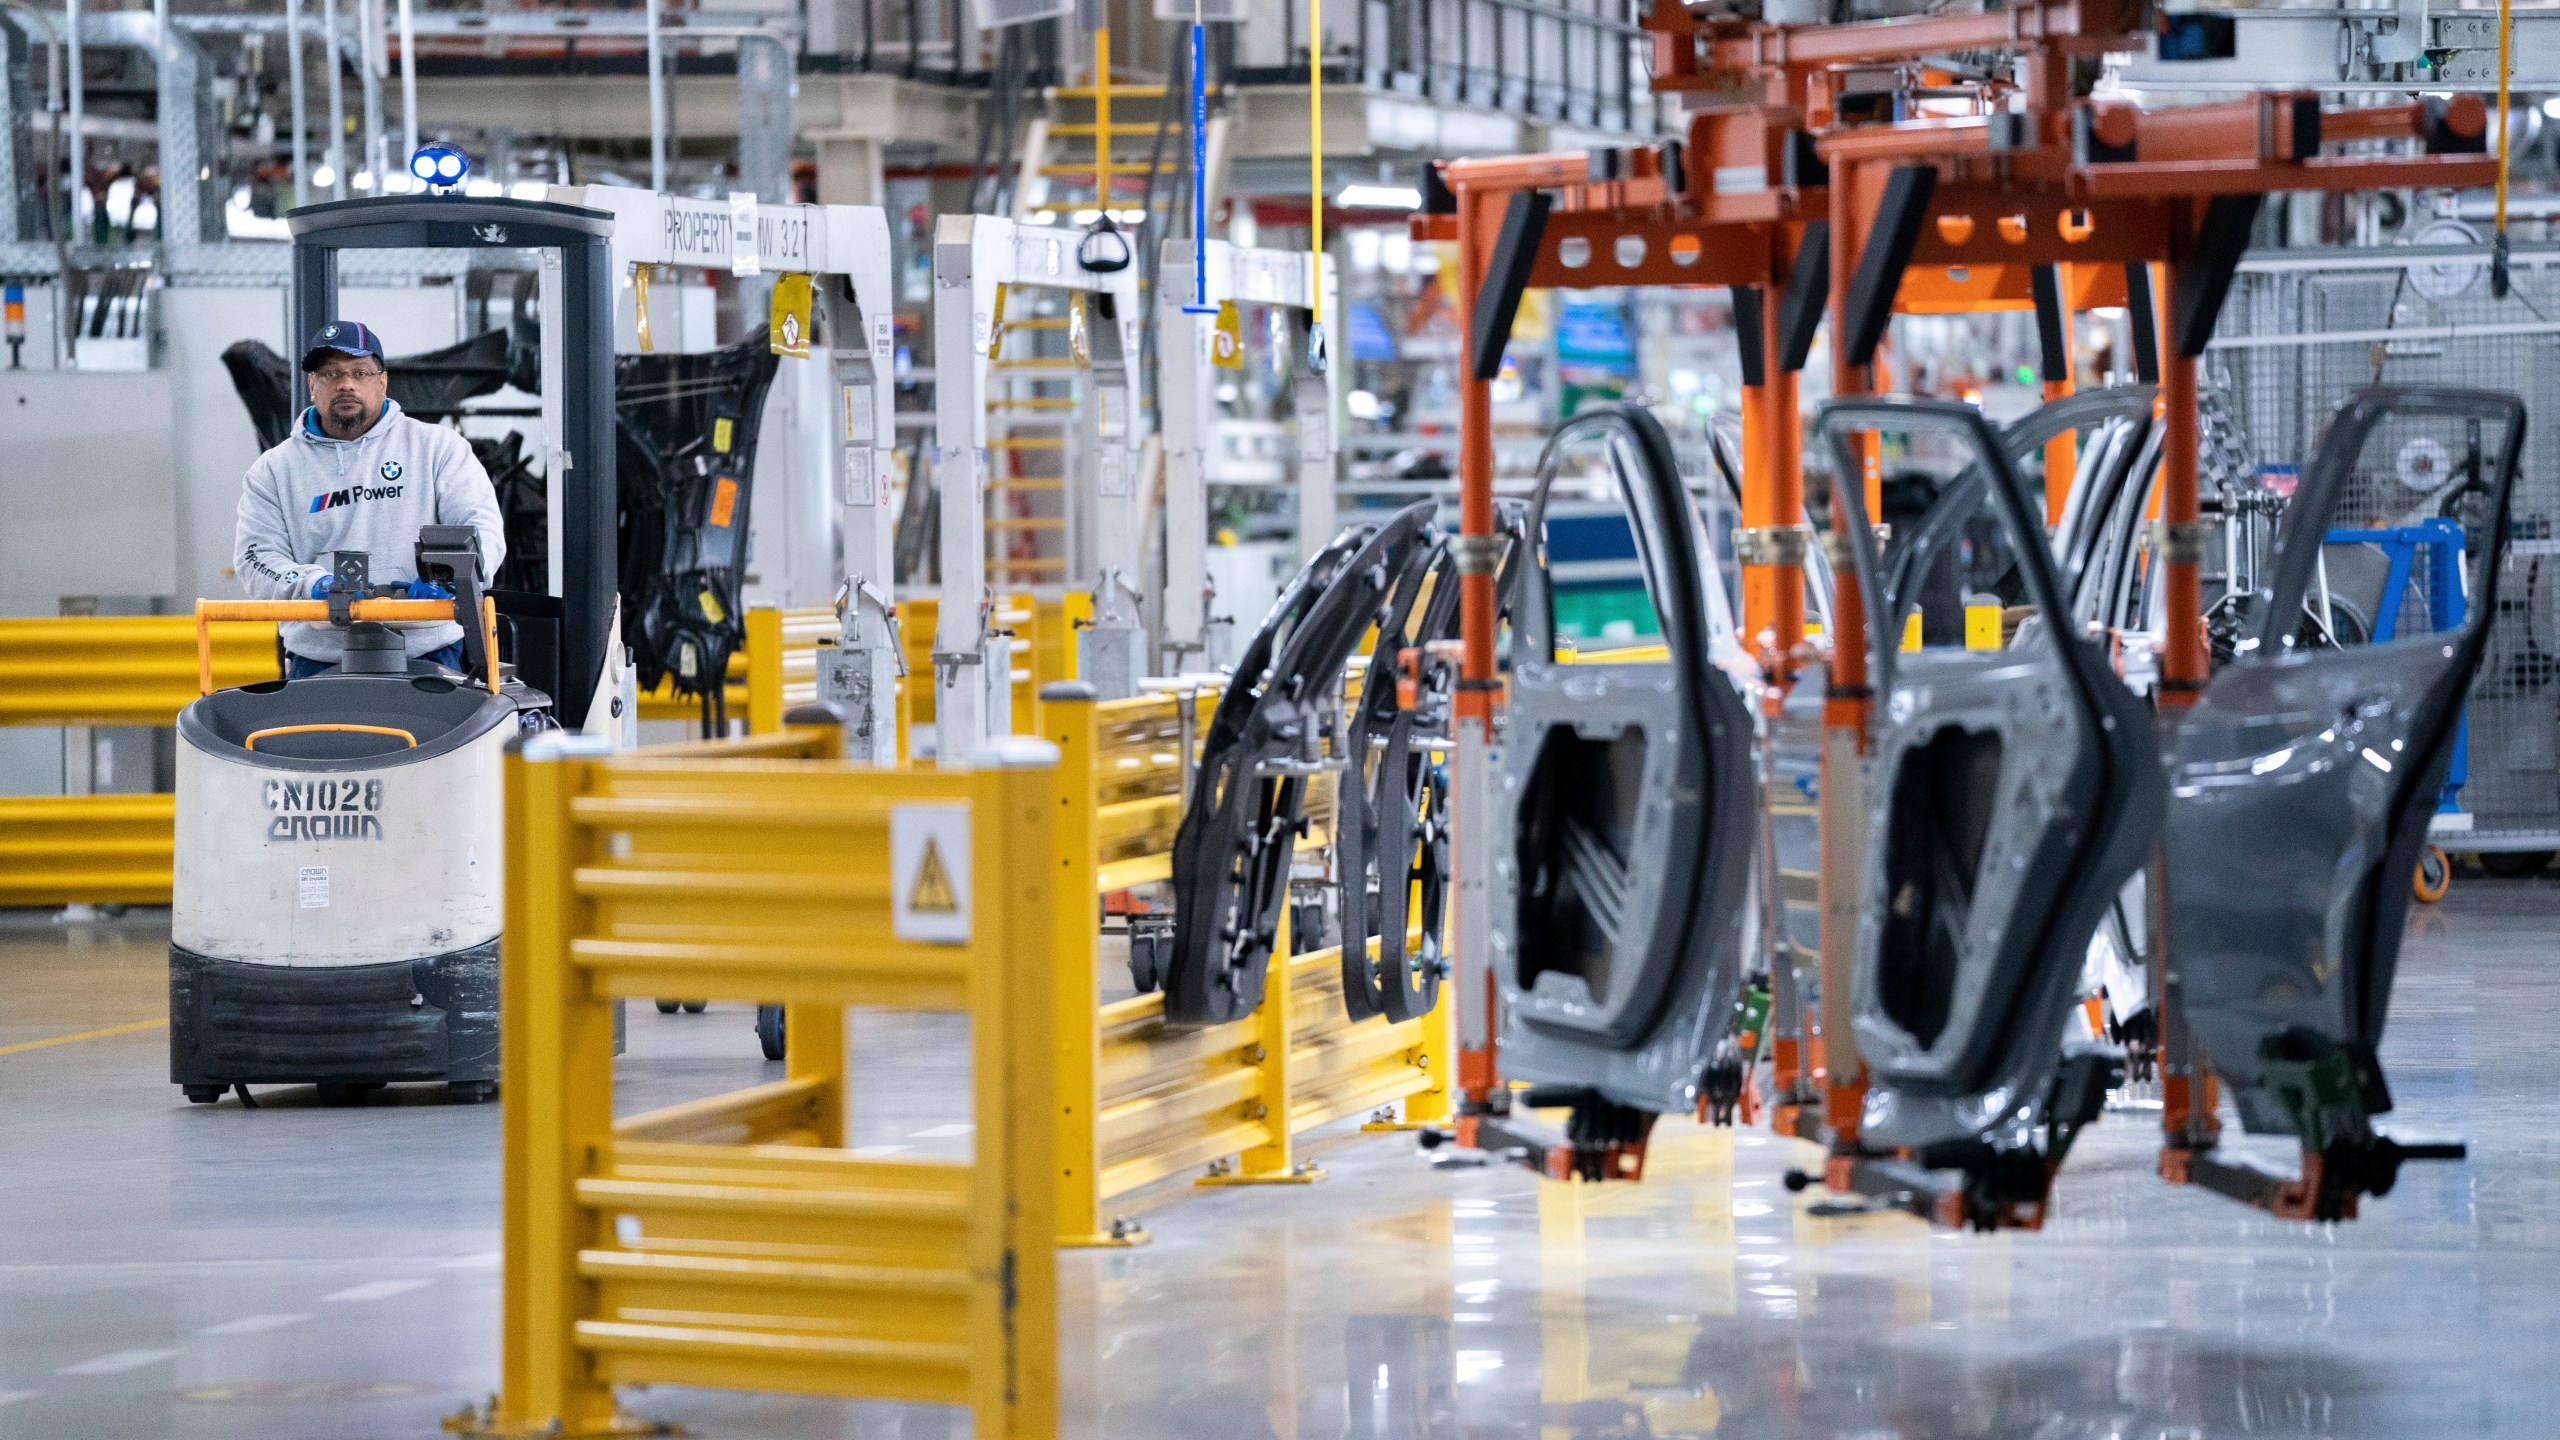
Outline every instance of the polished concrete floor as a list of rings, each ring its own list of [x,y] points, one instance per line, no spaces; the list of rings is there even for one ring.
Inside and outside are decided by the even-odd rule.
[[[1282,1190],[1197,1192],[1178,1183],[1132,1200],[1156,1240],[1142,1250],[1062,1255],[1068,1435],[1130,1440],[1625,1440],[1648,1436],[2185,1440],[2207,1437],[2539,1437],[2560,1434],[2560,963],[2560,882],[2469,879],[2414,922],[2386,1054],[2405,1129],[2469,1138],[2470,1162],[2413,1169],[2357,1223],[2324,1230],[2280,1223],[2152,1179],[2145,1117],[2118,1113],[2091,1131],[2062,1178],[2055,1220],[2041,1234],[1937,1235],[1904,1218],[1818,1215],[1779,1182],[1797,1149],[1760,1135],[1665,1128],[1642,1186],[1564,1188],[1503,1168],[1435,1168],[1400,1138],[1342,1135],[1323,1147],[1328,1183]],[[420,1438],[496,1380],[497,1112],[403,1094],[366,1109],[321,1109],[309,1090],[271,1091],[260,1108],[188,1106],[165,1080],[165,1031],[147,1027],[162,1015],[164,923],[154,915],[74,928],[0,911],[0,1437]],[[923,1156],[967,1146],[953,1032],[886,1015],[857,1025],[856,1050],[885,1062],[857,1087],[856,1141]],[[967,1425],[940,1411],[660,1388],[630,1395],[631,1408],[707,1437],[953,1437]],[[634,1108],[762,1076],[744,1009],[665,1018],[638,1008],[618,1089]]]

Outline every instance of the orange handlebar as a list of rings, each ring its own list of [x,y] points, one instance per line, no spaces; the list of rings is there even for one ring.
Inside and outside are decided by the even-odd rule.
[[[196,608],[200,693],[211,694],[213,689],[210,622],[319,622],[329,620],[329,604],[326,600],[222,601],[199,599]],[[367,599],[352,602],[352,620],[390,623],[451,621],[455,608],[449,600]],[[492,694],[501,690],[497,673],[494,600],[484,595],[481,618],[485,652],[489,658],[486,686]]]
[[[255,751],[258,740],[281,735],[320,732],[354,733],[390,736],[402,739],[409,748],[417,748],[414,733],[402,728],[350,723],[306,723],[265,728],[251,733],[243,742],[244,749]]]

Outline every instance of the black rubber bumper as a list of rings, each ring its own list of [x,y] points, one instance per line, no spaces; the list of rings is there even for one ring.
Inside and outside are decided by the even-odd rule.
[[[170,951],[171,1081],[182,1086],[329,1082],[494,1081],[500,1074],[498,940],[480,945],[411,961],[344,967],[286,967],[216,959],[172,944]]]

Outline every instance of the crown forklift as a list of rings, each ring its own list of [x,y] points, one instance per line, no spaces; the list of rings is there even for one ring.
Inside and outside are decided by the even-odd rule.
[[[369,571],[388,558],[343,551],[332,558],[338,581],[326,600],[198,602],[199,648],[215,621],[322,620],[347,631],[346,661],[313,677],[251,685],[207,694],[181,713],[171,954],[171,1079],[197,1104],[257,1085],[315,1084],[324,1103],[343,1103],[393,1082],[439,1083],[465,1104],[493,1097],[499,1072],[499,935],[504,887],[502,751],[516,734],[563,725],[627,749],[637,713],[617,615],[610,214],[551,202],[430,195],[339,201],[294,210],[293,334],[336,320],[341,251],[414,248],[541,249],[542,413],[551,462],[546,594],[492,593],[469,526],[427,526],[416,542],[415,573],[453,591],[452,601],[382,598]],[[408,657],[394,625],[451,618],[465,630],[466,674]]]

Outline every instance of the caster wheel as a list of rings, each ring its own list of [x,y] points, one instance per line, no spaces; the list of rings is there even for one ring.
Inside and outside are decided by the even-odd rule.
[[[756,1031],[764,1057],[770,1061],[780,1061],[786,1057],[787,1049],[784,1007],[777,1005],[760,1005],[757,1012]]]
[[[487,1102],[496,1097],[498,1086],[495,1080],[449,1082],[446,1088],[447,1097],[450,1102],[458,1104],[479,1104]]]
[[[211,1104],[218,1103],[227,1091],[228,1087],[220,1084],[201,1085],[190,1084],[182,1087],[186,1101],[195,1104]]]
[[[1808,1188],[1815,1182],[1815,1177],[1800,1169],[1790,1168],[1784,1175],[1783,1182],[1786,1189],[1791,1193],[1799,1193]]]
[[[683,1012],[689,1014],[703,1014],[707,1008],[707,1001],[686,1001],[681,1003]]]
[[[2422,903],[2432,904],[2442,899],[2449,889],[2451,877],[2451,864],[2449,858],[2441,848],[2431,844],[2426,846],[2416,867],[2413,883],[2413,898]]]
[[[660,999],[655,1002],[658,1013],[663,1015],[677,1013],[683,1002],[671,1000]]]

